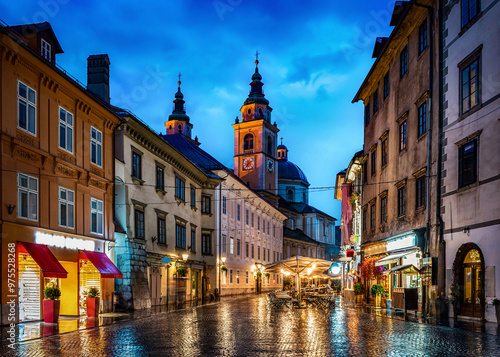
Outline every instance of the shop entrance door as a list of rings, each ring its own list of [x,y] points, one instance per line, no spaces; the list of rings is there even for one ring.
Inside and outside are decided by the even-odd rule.
[[[192,299],[197,299],[199,296],[199,272],[197,271],[193,271],[192,274]]]
[[[40,268],[31,256],[26,254],[19,254],[19,260],[18,269],[19,277],[18,281],[19,311],[19,320],[20,322],[36,320],[41,320],[41,297],[42,293],[41,288],[41,275]]]
[[[481,318],[481,302],[482,284],[481,279],[482,273],[480,256],[478,251],[473,249],[469,252],[464,260],[463,267],[463,284],[464,288],[461,313],[466,316],[477,317]]]

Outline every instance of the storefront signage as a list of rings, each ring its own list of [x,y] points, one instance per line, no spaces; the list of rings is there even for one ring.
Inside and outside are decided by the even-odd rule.
[[[416,236],[414,235],[411,235],[391,241],[387,242],[386,251],[391,251],[403,249],[413,247],[416,245]]]
[[[90,240],[86,240],[77,238],[66,237],[61,235],[55,235],[42,232],[35,232],[35,243],[40,244],[62,248],[83,250],[94,251],[95,247],[95,242]]]

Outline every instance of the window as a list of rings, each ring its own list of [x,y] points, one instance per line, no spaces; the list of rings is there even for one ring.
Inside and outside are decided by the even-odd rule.
[[[251,212],[251,226],[254,227],[254,212]]]
[[[422,176],[416,179],[416,208],[425,207],[426,203],[425,198],[426,200],[426,176]]]
[[[262,222],[262,230],[264,234],[266,231],[266,223],[263,217]]]
[[[253,150],[253,135],[251,134],[246,134],[244,138],[244,150]]]
[[[376,207],[374,202],[370,207],[370,217],[371,221],[370,228],[373,229],[375,228],[376,220]]]
[[[260,218],[258,215],[257,220],[257,229],[260,230]]]
[[[267,259],[269,262],[270,258],[270,250],[268,247],[267,252]]]
[[[261,247],[257,246],[257,259],[260,260],[261,259],[260,256],[261,250],[260,252],[260,248]]]
[[[367,162],[364,162],[362,165],[362,181],[363,183],[367,183],[368,179],[367,180],[368,174],[368,166]]]
[[[390,86],[389,81],[389,73],[387,73],[384,77],[384,99],[388,98]]]
[[[195,188],[191,187],[190,192],[190,197],[191,195],[190,202],[191,207],[196,207],[196,192]]]
[[[477,145],[478,141],[476,139],[459,147],[459,188],[477,182]]]
[[[383,196],[380,201],[381,205],[381,216],[380,218],[382,223],[387,221],[387,196]]]
[[[74,228],[74,191],[61,187],[59,187],[59,226],[64,227],[70,228]]]
[[[21,82],[18,82],[18,127],[36,136],[36,93],[33,89]]]
[[[249,243],[247,242],[245,242],[245,257],[248,258],[249,256]]]
[[[273,144],[273,140],[271,136],[269,134],[267,141],[267,154],[270,156],[274,156],[273,153],[274,146]]]
[[[292,202],[294,202],[294,193],[293,189],[289,188],[287,191],[287,201]]]
[[[49,61],[51,61],[51,46],[48,42],[43,39],[41,39],[41,56]]]
[[[226,214],[227,212],[227,201],[226,196],[223,196],[222,199],[222,210],[223,214]]]
[[[36,221],[38,220],[38,179],[35,177],[20,173],[18,175],[18,217]]]
[[[373,98],[373,114],[377,113],[378,109],[378,89],[374,91]]]
[[[237,220],[240,221],[241,219],[241,205],[239,204],[237,204]]]
[[[156,168],[156,189],[164,191],[164,168],[160,166],[157,165]]]
[[[211,254],[211,235],[209,234],[202,234],[202,254]]]
[[[425,19],[421,25],[419,27],[419,48],[418,52],[420,55],[427,46],[427,19]]]
[[[478,83],[479,75],[479,59],[477,58],[464,68],[461,69],[461,113],[463,114],[467,112],[471,109],[475,107],[479,104],[479,81]]]
[[[406,149],[407,144],[406,129],[406,120],[405,120],[400,124],[399,129],[399,134],[400,148],[399,146],[400,151],[403,151],[405,149]]]
[[[191,241],[190,248],[192,252],[195,252],[196,250],[196,229],[193,225],[191,228]]]
[[[388,164],[388,138],[384,138],[382,142],[382,167]]]
[[[132,154],[132,176],[136,178],[141,179],[141,173],[142,169],[141,160],[141,155],[133,151]]]
[[[273,224],[273,237],[276,237],[276,226],[277,225]]]
[[[245,213],[245,224],[248,225],[249,223],[249,212],[247,208],[245,211],[246,215]]]
[[[229,283],[232,284],[233,282],[233,269],[228,270],[230,271],[230,273],[229,278],[230,276]]]
[[[184,201],[185,199],[185,182],[181,178],[177,177],[175,179],[175,197],[180,199]]]
[[[398,216],[402,216],[405,215],[405,194],[406,186],[403,186],[398,188]]]
[[[241,252],[241,242],[238,238],[236,246],[236,255],[239,256],[240,256]]]
[[[371,152],[371,174],[372,176],[375,175],[376,171],[376,149]]]
[[[402,77],[407,73],[408,69],[408,50],[407,46],[405,46],[400,55],[400,76]]]
[[[157,217],[157,227],[158,243],[162,244],[166,244],[166,222],[165,218],[161,217]]]
[[[247,269],[245,276],[246,280],[245,278],[245,282],[248,286],[249,282],[249,272]]]
[[[367,209],[364,209],[362,212],[362,221],[363,231],[366,231],[367,229]]]
[[[92,163],[100,167],[102,166],[102,132],[93,127],[91,127],[91,163]]]
[[[461,16],[462,20],[461,22],[462,28],[464,27],[478,14],[479,10],[479,0],[462,0],[461,3]]]
[[[73,116],[71,113],[60,107],[59,110],[59,147],[69,152],[73,153]]]
[[[426,131],[426,103],[424,102],[423,104],[418,107],[418,135],[419,137],[423,135]]]
[[[366,104],[364,113],[365,119],[365,126],[369,125],[370,119],[370,104],[368,104],[370,103]]]
[[[91,198],[91,233],[98,234],[103,234],[103,201],[93,198]]]
[[[232,237],[230,237],[229,253],[230,254],[234,254],[234,238]]]
[[[176,224],[176,246],[180,248],[186,248],[186,228],[184,225]]]
[[[251,259],[254,259],[254,248],[255,248],[253,243],[251,246]]]
[[[135,238],[142,239],[144,239],[145,236],[144,231],[144,223],[145,225],[144,218],[144,214],[143,210],[135,209]]]
[[[207,213],[207,214],[211,213],[211,198],[212,197],[203,195],[202,198],[202,213]]]
[[[270,221],[267,221],[267,233],[270,234]]]
[[[222,252],[225,253],[226,253],[227,249],[227,237],[226,235],[222,235]]]
[[[236,272],[236,284],[239,284],[240,282],[239,275],[240,271],[238,269]]]

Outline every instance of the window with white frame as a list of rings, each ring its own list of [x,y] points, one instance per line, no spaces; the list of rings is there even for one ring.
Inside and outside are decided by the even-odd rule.
[[[227,201],[226,196],[223,196],[222,199],[222,208],[223,214],[226,214],[227,212]]]
[[[93,127],[91,127],[91,163],[96,165],[100,167],[102,166],[102,132],[97,129]]]
[[[229,254],[234,254],[234,238],[232,237],[230,237],[229,252]]]
[[[91,198],[91,233],[103,235],[103,201],[99,200],[95,198]]]
[[[70,228],[74,228],[74,191],[61,187],[59,187],[59,226],[64,227]]]
[[[226,253],[227,249],[227,237],[226,235],[222,235],[222,252],[225,253]]]
[[[236,272],[236,284],[240,284],[240,278],[239,276],[240,272],[238,269]]]
[[[41,41],[41,53],[42,57],[43,57],[49,61],[51,61],[51,47],[50,43],[49,43],[43,39]]]
[[[36,221],[38,220],[38,179],[35,177],[20,173],[18,175],[18,217]]]
[[[59,106],[59,147],[69,152],[73,153],[73,114],[67,111],[63,108]]]
[[[25,84],[19,81],[18,84],[18,127],[36,136],[36,91],[31,88]]]

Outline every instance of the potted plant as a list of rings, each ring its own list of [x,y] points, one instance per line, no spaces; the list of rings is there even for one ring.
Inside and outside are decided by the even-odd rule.
[[[188,272],[186,267],[182,266],[180,266],[176,268],[176,270],[178,277],[186,277]]]
[[[268,272],[266,272],[265,275],[266,278],[269,278],[270,277],[270,273]]]
[[[461,295],[461,289],[459,285],[455,283],[453,283],[450,287],[451,302],[453,306],[453,310],[454,318],[456,319],[458,315],[460,309]]]
[[[334,284],[333,290],[334,288],[334,292],[338,293],[336,294],[340,293],[341,289],[341,285],[337,284],[335,286]]]
[[[57,323],[59,318],[60,306],[60,302],[59,298],[61,295],[61,291],[58,287],[54,285],[55,286],[44,288],[44,294],[45,298],[43,301],[43,311],[44,321],[47,323]]]
[[[374,284],[371,288],[371,295],[374,296],[375,296],[375,306],[376,308],[380,308],[381,306],[381,296],[386,292],[381,284]]]
[[[385,292],[385,297],[386,307],[387,309],[391,309],[392,307],[392,299],[389,298],[389,293],[387,292]]]
[[[228,270],[226,266],[222,266],[221,268],[221,272],[222,271],[228,272],[226,271]]]
[[[358,305],[362,305],[363,301],[363,296],[365,292],[365,289],[363,284],[361,283],[357,283],[355,284],[354,285],[354,293],[356,296],[356,302]]]
[[[87,316],[94,317],[98,316],[99,312],[100,304],[100,293],[98,289],[94,287],[91,287],[85,294],[86,298]]]
[[[492,303],[495,308],[497,320],[497,323],[500,324],[500,300],[497,298],[495,298]]]

